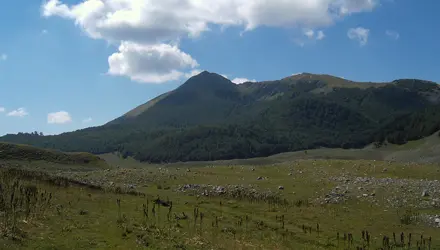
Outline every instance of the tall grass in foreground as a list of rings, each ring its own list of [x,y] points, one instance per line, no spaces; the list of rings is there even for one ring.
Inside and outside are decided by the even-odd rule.
[[[0,235],[3,237],[7,237],[16,240],[24,238],[25,234],[23,230],[21,230],[20,225],[32,223],[32,220],[37,218],[43,216],[46,210],[51,204],[52,194],[39,189],[37,186],[24,181],[20,180],[18,176],[11,172],[0,170]]]

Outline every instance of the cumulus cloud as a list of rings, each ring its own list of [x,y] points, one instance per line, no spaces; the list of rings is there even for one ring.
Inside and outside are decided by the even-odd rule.
[[[385,32],[387,36],[393,39],[398,40],[400,38],[400,34],[396,31],[392,30],[386,30],[386,32]]]
[[[7,112],[7,116],[16,117],[24,117],[30,114],[26,111],[26,109],[24,108],[19,108],[17,109],[12,111],[8,113]]]
[[[356,28],[352,28],[348,30],[347,35],[349,39],[358,41],[360,45],[360,46],[364,46],[367,44],[369,36],[370,30],[362,27],[358,27]]]
[[[94,120],[90,117],[84,119],[83,118],[82,123],[86,124],[89,123],[90,123]]]
[[[68,123],[72,121],[72,119],[69,113],[65,111],[61,111],[57,112],[49,113],[47,116],[47,122],[50,124],[64,124]]]
[[[337,18],[349,14],[372,10],[377,4],[378,0],[314,0],[310,1],[296,0],[287,1],[283,0],[262,1],[258,0],[219,0],[215,1],[181,0],[84,0],[78,4],[70,5],[65,4],[58,0],[48,0],[42,6],[42,16],[57,16],[72,19],[90,35],[95,38],[103,38],[116,41],[125,40],[154,43],[172,40],[185,35],[196,36],[208,29],[209,24],[243,26],[249,30],[262,26],[307,26],[312,27],[330,25]]]
[[[181,70],[198,67],[198,63],[189,55],[183,52],[177,47],[166,44],[152,45],[143,45],[130,42],[123,42],[119,48],[119,52],[115,53],[109,57],[108,61],[109,65],[109,69],[108,73],[111,75],[128,76],[134,81],[152,83],[160,83],[173,80],[177,80],[185,74]]]
[[[0,113],[4,113],[6,110],[4,107],[0,107]]]
[[[49,0],[44,2],[41,8],[41,12],[44,17],[56,16],[71,20],[89,36],[95,39],[102,39],[119,46],[119,51],[109,57],[109,72],[115,75],[123,75],[137,81],[158,83],[184,77],[194,69],[196,62],[191,56],[181,51],[176,44],[181,39],[186,37],[193,38],[209,30],[210,25],[217,25],[223,28],[231,26],[242,27],[246,32],[262,26],[273,27],[297,27],[313,29],[320,27],[326,27],[347,15],[371,10],[377,5],[379,0],[312,0],[308,1],[300,0],[273,0],[269,1],[253,0],[218,0],[214,1],[182,0],[83,0],[75,4],[67,4],[59,0]],[[324,38],[324,33],[318,31],[315,37],[319,40]],[[139,68],[139,60],[141,65],[147,64],[149,68]],[[121,51],[121,47],[129,51]],[[161,66],[151,66],[156,63]]]
[[[4,54],[4,53],[0,55],[0,61],[6,61],[8,58],[7,54]]]
[[[251,80],[246,78],[235,78],[232,80],[231,81],[236,84],[241,84],[247,82],[256,82],[256,80],[255,79]]]

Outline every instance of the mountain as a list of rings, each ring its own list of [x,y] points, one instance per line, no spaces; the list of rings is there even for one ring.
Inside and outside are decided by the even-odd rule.
[[[175,90],[164,94],[130,111],[122,117],[106,125],[118,124],[137,123],[142,120],[142,126],[152,127],[163,126],[181,127],[209,123],[217,123],[228,117],[226,116],[234,106],[242,102],[243,96],[237,86],[229,80],[219,75],[205,71],[192,78]],[[197,115],[194,114],[194,110],[197,110]]]
[[[55,136],[42,136],[34,134],[5,135],[0,141],[21,143],[72,152],[83,151],[99,154],[118,151],[124,156],[131,156],[141,161],[158,162],[165,162],[246,158],[270,155],[283,152],[325,147],[360,148],[373,142],[380,144],[386,140],[398,144],[428,136],[440,129],[440,86],[433,82],[414,79],[401,79],[386,83],[356,82],[328,75],[304,73],[290,76],[280,80],[259,82],[249,82],[237,85],[220,75],[205,71],[191,78],[177,89],[161,95],[102,126],[75,131]]]

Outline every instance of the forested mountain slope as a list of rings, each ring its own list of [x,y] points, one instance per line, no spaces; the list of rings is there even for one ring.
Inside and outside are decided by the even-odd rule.
[[[191,78],[177,89],[162,95],[128,112],[123,116],[99,127],[90,128],[54,136],[42,136],[34,134],[5,135],[0,141],[21,143],[67,151],[84,151],[98,154],[118,151],[127,156],[132,156],[142,161],[163,162],[244,158],[270,155],[283,152],[323,147],[359,148],[376,141],[385,141],[400,144],[430,135],[440,129],[440,87],[435,83],[423,80],[409,79],[396,80],[388,83],[367,83],[355,82],[328,75],[301,74],[274,81],[250,82],[238,85],[219,75],[205,71]]]

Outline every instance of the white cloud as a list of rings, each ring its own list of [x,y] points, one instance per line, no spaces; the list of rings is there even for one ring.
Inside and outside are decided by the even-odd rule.
[[[49,113],[47,116],[47,122],[50,124],[63,124],[68,123],[72,121],[72,119],[69,113],[65,111],[61,111],[57,112]]]
[[[347,35],[349,39],[358,41],[360,45],[361,46],[365,46],[368,42],[368,41],[370,30],[362,27],[358,27],[356,28],[352,28],[348,30]]]
[[[0,107],[0,113],[4,113],[6,110],[4,107]]]
[[[7,112],[7,116],[18,117],[24,117],[30,114],[26,111],[26,109],[24,108],[19,108],[17,109],[12,111],[8,113]]]
[[[315,34],[314,30],[310,29],[308,31],[307,29],[304,33],[308,38],[312,39],[314,36],[314,32]]]
[[[7,54],[4,54],[4,53],[0,55],[0,61],[6,61],[8,58]]]
[[[325,36],[324,32],[320,30],[320,31],[317,32],[316,38],[317,40],[321,40],[325,38]]]
[[[398,40],[400,38],[400,34],[396,31],[392,30],[386,30],[386,32],[385,32],[387,36],[393,39]]]
[[[273,0],[269,1],[253,0],[219,0],[215,1],[181,0],[84,0],[77,4],[67,5],[58,0],[48,0],[42,6],[42,15],[46,17],[57,16],[72,19],[92,37],[117,41],[126,40],[141,42],[155,43],[172,40],[185,35],[196,36],[207,30],[209,24],[244,26],[248,31],[261,26],[306,26],[311,27],[330,25],[339,17],[350,14],[366,11],[370,11],[378,4],[378,0],[312,0],[308,1],[300,0]]]
[[[209,25],[219,25],[223,29],[229,26],[242,27],[246,32],[262,26],[275,27],[292,27],[312,29],[329,26],[345,16],[360,12],[370,11],[377,5],[379,0],[285,0],[218,0],[214,1],[182,0],[83,0],[76,4],[67,4],[59,0],[47,0],[41,7],[43,17],[57,16],[71,20],[89,36],[94,39],[102,39],[116,45],[135,47],[143,49],[134,49],[129,52],[120,51],[110,56],[109,61],[109,72],[118,75],[123,75],[137,81],[158,83],[183,77],[193,70],[196,61],[179,49],[177,44],[179,40],[186,37],[193,38],[209,30]],[[315,38],[319,40],[324,38],[324,33],[318,31]],[[138,68],[146,63],[149,68]],[[123,54],[130,53],[130,57]]]
[[[231,81],[236,84],[241,84],[247,82],[256,82],[256,80],[252,80],[245,78],[236,78],[232,80]]]
[[[304,34],[307,38],[315,40],[321,40],[325,38],[325,35],[323,31],[321,30],[315,31],[311,29],[305,29],[304,32]]]
[[[331,2],[338,2],[340,14],[344,15],[362,12],[374,10],[372,9],[377,6],[380,0],[336,0]]]
[[[91,122],[94,120],[90,117],[84,119],[83,118],[82,123],[86,124]]]
[[[189,55],[183,52],[177,47],[166,44],[154,45],[143,45],[130,42],[123,42],[119,48],[119,52],[112,55],[108,58],[109,68],[108,74],[112,75],[127,76],[136,81],[150,83],[160,83],[180,79],[184,74],[182,70],[194,68],[198,66],[198,63]]]

